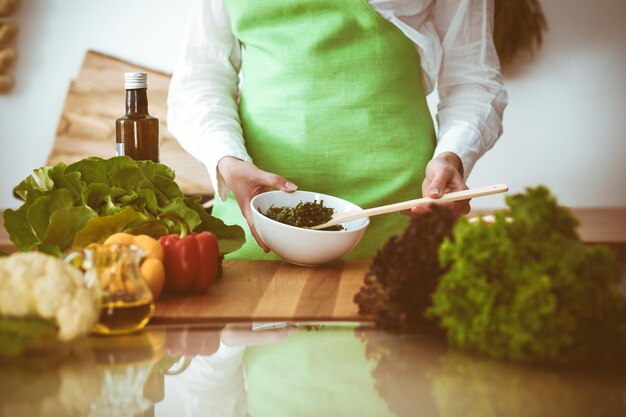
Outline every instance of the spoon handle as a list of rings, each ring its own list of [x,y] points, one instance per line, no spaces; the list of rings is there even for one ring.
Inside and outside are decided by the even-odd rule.
[[[406,210],[410,209],[421,204],[435,204],[451,202],[501,193],[508,191],[508,186],[505,184],[496,184],[487,186],[474,188],[445,194],[439,199],[434,199],[427,197],[382,206],[363,210],[358,212],[338,215],[328,222],[311,228],[312,229],[321,229],[340,224],[357,219]]]

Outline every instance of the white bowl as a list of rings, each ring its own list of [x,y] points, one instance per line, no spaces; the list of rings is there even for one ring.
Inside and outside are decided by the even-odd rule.
[[[290,193],[279,191],[271,191],[256,196],[250,201],[255,227],[258,233],[269,248],[284,260],[297,265],[312,266],[323,264],[339,259],[355,247],[365,232],[369,224],[369,218],[358,219],[342,224],[345,230],[339,231],[328,231],[305,229],[284,224],[271,219],[258,212],[260,208],[264,213],[272,206],[280,207],[285,206],[294,207],[300,202],[314,202],[324,200],[324,206],[333,208],[336,214],[350,213],[363,210],[358,206],[342,199],[328,195],[304,191],[297,191]]]

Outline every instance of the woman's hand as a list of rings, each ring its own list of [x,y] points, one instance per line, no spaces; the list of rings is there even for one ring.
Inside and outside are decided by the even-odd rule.
[[[440,198],[445,193],[469,189],[463,179],[463,167],[460,158],[455,154],[451,152],[444,152],[431,160],[427,165],[426,170],[426,176],[422,184],[422,196],[429,197],[435,199]],[[470,210],[469,200],[456,201],[458,202],[445,203],[445,205],[451,207],[459,214],[467,214]],[[429,210],[428,205],[421,205],[411,209],[411,215],[417,215]]]
[[[246,220],[255,239],[259,245],[266,253],[270,251],[258,234],[255,230],[250,206],[250,202],[253,197],[270,189],[275,189],[288,192],[292,192],[296,190],[297,186],[279,175],[267,172],[260,169],[251,163],[243,161],[234,157],[227,156],[221,159],[218,164],[218,170],[233,193],[243,215]]]

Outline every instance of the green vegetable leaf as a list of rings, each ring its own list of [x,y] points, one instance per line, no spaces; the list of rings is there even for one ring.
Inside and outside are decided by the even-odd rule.
[[[438,318],[451,344],[495,357],[526,361],[551,362],[615,359],[621,357],[626,349],[626,299],[617,289],[620,273],[614,254],[601,245],[589,246],[580,241],[575,231],[576,221],[566,208],[558,206],[556,200],[545,187],[537,187],[506,199],[511,211],[497,214],[495,223],[460,221],[455,228],[453,237],[444,241],[439,250],[440,260],[447,272],[443,274],[432,297],[433,304],[428,313],[430,317]]]
[[[172,201],[172,202],[162,209],[160,216],[164,218],[173,218],[183,220],[189,231],[194,230],[202,223],[202,220],[199,212],[190,207],[184,198],[180,197]],[[176,224],[174,227],[175,233],[180,233],[180,225]],[[168,215],[174,215],[169,217]]]
[[[202,222],[194,231],[208,231],[214,233],[217,237],[219,242],[220,256],[237,250],[242,246],[245,241],[245,234],[241,227],[234,225],[227,225],[219,219],[208,214],[205,208],[200,204],[201,196],[184,198],[186,205],[198,213]]]
[[[91,243],[102,243],[111,235],[125,230],[131,223],[145,220],[145,216],[130,208],[126,208],[113,215],[100,217],[93,217],[77,232],[71,245],[72,248],[81,248],[85,247]]]
[[[128,190],[134,190],[138,191],[144,189],[148,189],[154,192],[159,206],[167,205],[173,197],[182,197],[182,193],[174,181],[162,175],[154,174],[150,177],[146,175],[138,166],[124,167],[113,173],[110,179],[110,185],[116,186]],[[144,167],[152,167],[152,165],[143,164]]]
[[[171,218],[183,219],[192,230],[214,232],[220,241],[220,248],[223,254],[238,249],[245,239],[242,229],[237,226],[228,226],[206,212],[198,203],[199,198],[185,198],[175,181],[175,174],[168,166],[150,161],[135,161],[128,157],[117,157],[106,159],[90,157],[69,165],[61,163],[51,167],[38,168],[13,190],[25,201],[18,210],[6,210],[4,216],[5,226],[14,244],[22,251],[37,250],[57,255],[72,246],[79,247],[106,239],[107,235],[120,231],[143,233],[156,237],[171,233],[180,233],[181,229],[179,223]]]
[[[71,192],[67,189],[57,189],[59,190],[54,190],[48,195],[37,198],[29,208],[26,213],[27,219],[39,240],[43,240],[47,233],[51,214],[60,209],[73,207],[73,197]]]
[[[130,157],[118,157],[107,159],[96,157],[89,157],[71,164],[67,166],[65,173],[77,172],[81,175],[81,180],[88,184],[95,183],[100,183],[111,184],[111,177],[117,174],[122,168],[131,168],[136,167],[136,163]]]
[[[43,242],[48,244],[57,246],[62,251],[70,248],[76,234],[84,228],[90,220],[97,217],[97,213],[92,209],[86,206],[77,206],[79,207],[64,208],[57,210],[50,217],[50,224],[45,238]]]
[[[143,209],[151,213],[158,213],[159,209],[159,205],[154,191],[149,189],[142,189],[137,193],[137,197],[142,199],[143,201],[142,205]]]
[[[60,247],[54,244],[44,243],[39,243],[32,249],[40,252],[45,253],[49,255],[57,257],[61,257],[63,252]]]
[[[111,187],[103,183],[91,183],[82,189],[81,196],[83,203],[92,208],[101,215],[108,215],[115,214],[122,209],[114,204],[114,200],[126,194],[126,190],[118,187]]]
[[[26,200],[28,198],[32,199],[37,197],[43,195],[39,185],[31,174],[19,184],[14,188],[14,193],[19,196],[22,200]]]
[[[160,175],[168,178],[174,181],[175,177],[175,174],[173,170],[164,164],[156,163],[152,161],[144,160],[146,161],[137,161],[136,164],[139,169],[143,172],[145,176],[151,180],[153,180],[155,175]]]
[[[136,235],[140,235],[142,234],[150,236],[158,240],[158,238],[175,232],[171,230],[168,224],[165,220],[152,220],[136,225],[129,225],[125,232]]]
[[[49,173],[54,167],[43,167],[33,171],[35,176],[39,179],[39,189],[43,191],[51,191],[54,187],[54,181],[50,178]],[[58,167],[59,170],[63,170],[65,167],[63,164]]]
[[[48,171],[48,175],[53,182],[55,189],[64,189],[70,192],[76,202],[82,198],[82,190],[85,184],[81,180],[80,173],[76,172],[67,172],[65,164],[60,163],[54,166]]]
[[[137,164],[138,167],[149,181],[153,183],[157,189],[161,192],[163,196],[170,200],[183,196],[183,195],[175,181],[175,175],[173,170],[162,164],[158,164],[151,161],[138,161]]]
[[[4,225],[9,235],[10,239],[20,251],[28,251],[33,249],[40,241],[33,228],[28,221],[26,214],[28,207],[32,203],[28,202],[17,210],[7,209],[3,215]]]

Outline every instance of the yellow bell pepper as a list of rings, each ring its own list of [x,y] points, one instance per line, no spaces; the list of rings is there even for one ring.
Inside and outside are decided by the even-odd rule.
[[[162,246],[156,239],[146,235],[134,235],[126,233],[117,233],[108,237],[103,244],[107,245],[111,244],[134,245],[142,249],[145,253],[145,257],[140,267],[141,272],[152,293],[155,300],[159,298],[165,282],[165,272],[163,263],[164,253]]]

